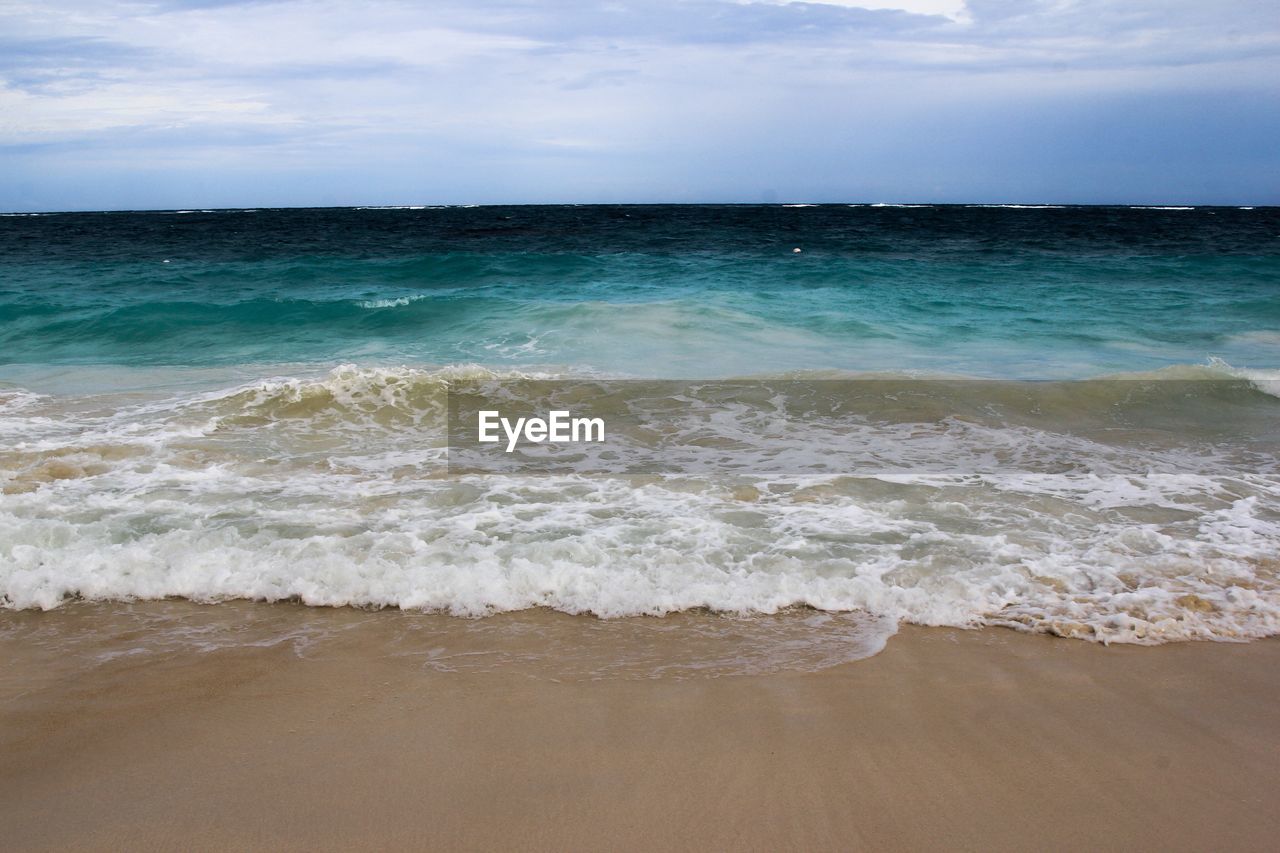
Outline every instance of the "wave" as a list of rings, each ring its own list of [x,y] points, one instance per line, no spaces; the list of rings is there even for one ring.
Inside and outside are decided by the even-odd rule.
[[[357,303],[361,308],[375,309],[401,307],[406,306],[418,301],[428,298],[426,295],[419,294],[419,295],[390,298],[363,300],[358,301]]]
[[[1264,394],[1274,397],[1280,397],[1280,369],[1256,369],[1236,367],[1217,357],[1210,357],[1204,364],[1172,365],[1148,371],[1130,371],[1101,375],[1098,379],[1133,380],[1204,381],[1240,380],[1248,383],[1251,387]]]
[[[318,606],[402,607],[472,616],[537,607],[608,617],[705,609],[736,613],[773,613],[796,606],[932,625],[1002,625],[1106,642],[1239,639],[1280,633],[1280,478],[1274,446],[1275,398],[1259,391],[1255,373],[1213,363],[1094,383],[966,383],[880,378],[869,407],[842,382],[788,402],[755,381],[727,399],[714,383],[679,400],[679,412],[706,412],[702,427],[668,419],[671,434],[733,448],[729,460],[755,459],[762,464],[671,475],[451,475],[445,434],[449,389],[476,382],[508,388],[555,375],[460,364],[438,368],[345,366],[314,376],[277,376],[205,391],[65,397],[11,389],[0,392],[0,595],[8,608],[51,608],[73,599],[295,600]],[[838,422],[779,420],[781,414],[827,406],[841,393],[854,414]],[[624,403],[671,409],[661,383],[642,383]]]
[[[1252,330],[1227,336],[1226,341],[1233,344],[1242,344],[1251,346],[1280,347],[1280,330]]]
[[[207,259],[192,245],[163,235],[186,233],[187,226],[164,228],[144,254],[125,244],[104,264],[31,259],[20,276],[0,286],[0,364],[231,365],[266,362],[502,362],[516,366],[569,365],[670,376],[733,375],[752,371],[835,367],[948,369],[1001,377],[1078,378],[1097,371],[1192,361],[1212,353],[1242,364],[1268,365],[1265,341],[1239,335],[1279,315],[1271,260],[1248,254],[1245,238],[1218,256],[1158,260],[1145,250],[1118,258],[1088,252],[1006,263],[1001,252],[969,258],[991,226],[1037,234],[1045,223],[998,223],[979,211],[949,208],[916,224],[858,216],[858,212],[825,204],[803,228],[784,217],[757,229],[755,208],[725,210],[725,226],[691,247],[633,221],[651,210],[583,210],[582,218],[609,217],[589,228],[573,219],[562,223],[563,240],[510,211],[469,218],[431,217],[422,226],[448,244],[418,251],[411,233],[357,257],[333,256],[319,235],[313,252],[276,257],[223,257],[227,212],[190,226],[214,240]],[[338,230],[400,234],[388,219],[355,213]],[[962,231],[926,240],[918,232],[956,215],[971,224]],[[1235,227],[1209,240],[1215,246],[1242,233]],[[623,235],[650,234],[643,246],[622,241]],[[35,242],[7,235],[16,252]],[[490,251],[463,250],[478,241]],[[1135,222],[1112,208],[1109,217]]]
[[[500,313],[510,304],[501,298],[458,295],[449,291],[365,299],[318,300],[310,299],[257,299],[224,302],[159,300],[122,306],[98,305],[67,307],[43,302],[5,306],[10,322],[0,327],[0,364],[18,357],[27,362],[64,360],[145,363],[238,363],[287,352],[302,361],[324,356],[336,349],[359,353],[366,347],[384,346],[389,340],[407,345],[445,329],[471,336],[470,328]]]

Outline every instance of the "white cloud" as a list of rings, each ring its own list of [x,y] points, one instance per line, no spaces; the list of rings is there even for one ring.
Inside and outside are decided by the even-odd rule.
[[[806,3],[872,10],[890,10],[907,12],[913,14],[942,16],[961,21],[969,18],[965,0],[762,0],[777,4]]]
[[[1262,1],[1230,0],[1212,8],[1192,0],[837,0],[810,2],[711,0],[496,0],[492,3],[308,0],[233,3],[60,0],[37,4],[0,1],[0,145],[65,145],[143,162],[162,153],[170,160],[241,160],[299,169],[433,164],[476,182],[529,182],[552,161],[565,182],[605,164],[624,175],[676,174],[689,185],[761,169],[805,171],[805,164],[889,156],[918,142],[921,122],[939,114],[981,126],[980,118],[1062,101],[1140,94],[1263,91],[1280,71],[1280,28]]]
[[[1194,5],[1173,6],[1166,16],[1143,4],[971,1],[977,23],[965,27],[867,16],[869,7],[961,18],[967,7],[959,0],[830,0],[824,3],[767,2],[741,21],[728,20],[725,12],[744,5],[703,0],[651,4],[668,13],[645,15],[646,4],[529,3],[513,0],[487,8],[381,0],[358,5],[331,0],[286,0],[278,2],[179,5],[97,2],[9,4],[0,9],[0,27],[21,46],[23,38],[40,50],[7,70],[0,56],[0,144],[78,138],[107,128],[164,128],[217,125],[306,129],[314,138],[332,132],[372,134],[426,130],[504,139],[589,140],[594,150],[611,139],[630,144],[662,125],[744,110],[755,118],[753,102],[771,92],[821,92],[852,101],[869,91],[913,91],[916,78],[979,89],[1007,91],[1043,71],[1053,75],[1033,85],[1111,87],[1162,75],[1181,81],[1178,67],[1277,50],[1276,29],[1212,27]],[[80,39],[59,49],[57,39]]]

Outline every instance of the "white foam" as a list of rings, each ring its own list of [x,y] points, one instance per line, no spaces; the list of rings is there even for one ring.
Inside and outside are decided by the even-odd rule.
[[[443,393],[452,379],[549,376],[497,372],[469,364],[437,369],[344,365],[322,376],[269,378],[208,392],[119,404],[0,391],[0,594],[9,608],[54,608],[73,595],[91,599],[298,599],[308,604],[394,606],[472,615],[537,607],[610,617],[704,609],[770,614],[797,605],[925,624],[1006,625],[1106,641],[1150,643],[1193,638],[1235,639],[1280,633],[1280,469],[1210,453],[1099,444],[1080,436],[948,419],[934,423],[836,423],[816,441],[796,442],[770,407],[730,410],[716,422],[717,435],[750,473],[678,477],[444,476]],[[1220,363],[1199,370],[1260,381],[1256,374]],[[695,435],[696,417],[674,437]]]
[[[1207,361],[1210,368],[1221,373],[1232,377],[1246,380],[1259,390],[1272,396],[1280,397],[1280,370],[1254,369],[1234,367],[1220,358],[1212,357]]]
[[[8,388],[0,387],[0,413],[10,413],[31,407],[40,401],[44,396],[22,388]]]
[[[427,298],[427,295],[413,295],[391,298],[387,298],[359,301],[358,305],[363,308],[371,309],[375,309],[397,307],[402,307]]]

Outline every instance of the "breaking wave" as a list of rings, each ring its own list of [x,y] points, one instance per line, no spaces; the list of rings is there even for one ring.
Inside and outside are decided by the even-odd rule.
[[[729,400],[694,396],[681,405],[733,413],[712,435],[761,465],[665,475],[450,475],[444,429],[450,388],[461,382],[501,383],[554,377],[461,364],[440,368],[340,366],[322,374],[268,377],[226,387],[161,394],[40,395],[14,388],[0,393],[0,595],[9,608],[50,608],[72,599],[298,600],[310,605],[413,608],[469,615],[543,607],[607,617],[698,610],[768,614],[799,606],[930,625],[999,625],[1109,642],[1250,638],[1280,633],[1280,474],[1276,462],[1277,375],[1215,362],[1083,383],[955,383],[879,374],[873,403],[836,386],[853,416],[828,430],[821,445],[780,427],[777,396],[754,392]]]

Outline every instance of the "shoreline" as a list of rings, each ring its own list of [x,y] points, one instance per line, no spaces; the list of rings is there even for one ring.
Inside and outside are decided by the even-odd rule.
[[[0,645],[10,662],[0,681],[0,814],[10,849],[337,849],[347,847],[474,849],[519,843],[522,848],[975,849],[1102,846],[1142,849],[1269,849],[1280,829],[1272,804],[1280,782],[1280,640],[1111,647],[1002,629],[965,630],[903,626],[878,655],[813,671],[675,678],[570,677],[513,660],[494,667],[450,672],[430,667],[394,615],[246,603],[215,606],[232,641],[220,647],[199,621],[201,605],[159,602],[127,606],[149,618],[164,611],[190,623],[194,642],[138,653],[147,630],[120,623],[111,606],[74,606],[48,613],[0,613]],[[72,654],[49,638],[70,623],[100,645]],[[591,625],[589,618],[528,614],[573,635]],[[301,629],[317,619],[336,629],[317,642]],[[266,625],[282,640],[254,645]],[[475,620],[452,620],[460,632]]]

